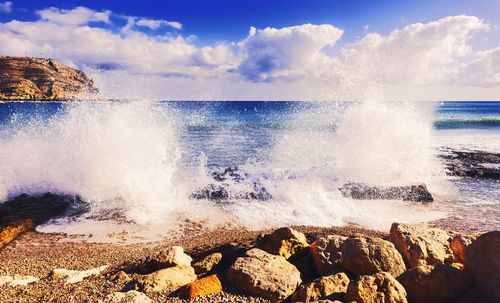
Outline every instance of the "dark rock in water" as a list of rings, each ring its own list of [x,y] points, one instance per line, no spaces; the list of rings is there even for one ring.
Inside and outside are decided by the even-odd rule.
[[[62,195],[58,195],[50,193],[47,193],[40,196],[31,196],[26,194],[22,194],[10,200],[0,204],[0,226],[8,225],[11,222],[28,219],[32,219],[35,225],[41,224],[56,216],[61,215],[67,211],[72,205],[79,204],[83,205],[85,204],[78,196]]]
[[[349,198],[362,200],[369,199],[379,199],[398,200],[418,202],[432,202],[434,201],[432,196],[427,189],[425,184],[421,184],[402,186],[372,186],[361,183],[348,183],[339,188],[339,189],[343,196]]]
[[[224,187],[219,185],[209,184],[203,188],[191,194],[190,198],[198,199],[217,200],[219,201],[228,199],[229,196],[228,193]]]
[[[242,172],[235,166],[231,166],[220,172],[212,172],[211,177],[219,183],[215,184],[209,184],[191,194],[190,197],[194,199],[202,199],[213,200],[218,202],[222,202],[231,199],[258,200],[263,201],[272,199],[272,197],[265,187],[253,181],[252,189],[245,191],[232,191],[231,186],[231,182],[236,183],[244,182],[250,176],[246,173]]]
[[[500,154],[496,153],[480,152],[469,152],[453,151],[449,154],[441,156],[446,162],[446,168],[449,175],[478,178],[500,179]]]

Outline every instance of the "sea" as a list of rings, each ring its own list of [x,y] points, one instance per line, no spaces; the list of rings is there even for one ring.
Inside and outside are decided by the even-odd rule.
[[[48,192],[77,196],[87,204],[85,212],[73,210],[38,227],[38,231],[85,235],[87,240],[104,241],[122,230],[136,239],[156,239],[175,235],[189,225],[198,226],[200,230],[243,227],[253,229],[290,225],[337,226],[352,224],[372,229],[388,231],[392,222],[424,223],[435,222],[459,222],[477,231],[498,230],[500,226],[500,180],[456,177],[447,175],[442,156],[454,151],[480,151],[500,153],[500,102],[384,102],[380,101],[352,102],[324,102],[174,101],[152,102],[141,100],[102,102],[0,102],[0,202],[24,193],[38,195]],[[425,183],[436,201],[428,204],[396,200],[356,200],[344,197],[338,189],[349,182],[394,186]]]

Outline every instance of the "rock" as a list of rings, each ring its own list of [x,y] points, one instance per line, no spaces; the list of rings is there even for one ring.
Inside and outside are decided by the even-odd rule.
[[[149,298],[143,293],[133,290],[131,290],[127,292],[115,292],[108,295],[106,297],[104,302],[107,303],[151,303],[154,301]]]
[[[379,238],[364,236],[352,236],[345,240],[342,246],[342,254],[340,260],[340,265],[347,270],[355,275],[368,275],[380,272],[387,272],[396,277],[405,271],[406,267],[402,257],[392,243]]]
[[[500,252],[500,231],[493,231],[481,235],[468,246],[465,247],[465,264],[475,278],[479,290],[493,302],[500,302]]]
[[[288,227],[284,227],[276,230],[269,234],[262,234],[257,237],[256,244],[257,247],[269,253],[285,257],[287,259],[294,260],[304,256],[309,252],[309,245],[304,234]]]
[[[186,254],[184,252],[183,248],[179,246],[172,246],[165,250],[158,253],[154,255],[149,256],[139,261],[128,266],[128,270],[143,274],[151,273],[160,269],[177,266],[180,267],[190,267],[191,265],[192,258]]]
[[[345,273],[338,273],[334,275],[324,276],[319,278],[306,285],[302,285],[291,297],[292,302],[316,302],[322,299],[342,299],[346,292],[349,284],[349,279]]]
[[[430,265],[446,263],[452,263],[454,258],[450,245],[452,234],[448,232],[435,228],[430,228],[420,225],[412,225],[400,223],[393,223],[391,227],[389,240],[394,244],[396,248],[402,255],[409,268],[420,265]]]
[[[339,189],[344,197],[361,200],[370,199],[377,199],[398,200],[418,202],[433,202],[433,198],[425,184],[421,184],[402,186],[372,186],[360,183],[348,183],[339,188]]]
[[[0,286],[6,285],[7,286],[25,286],[28,284],[35,282],[39,280],[38,278],[31,276],[29,276],[19,275],[16,274],[12,276],[0,276]]]
[[[301,283],[300,272],[283,257],[270,254],[257,248],[255,248],[246,252],[244,257],[238,258],[234,264],[228,269],[227,276],[228,281],[236,287],[268,299],[274,302],[281,301],[293,294],[296,289]]]
[[[32,219],[26,219],[19,221],[13,222],[6,226],[1,228],[0,231],[0,248],[1,248],[9,243],[22,233],[30,229],[34,226],[34,223]]]
[[[448,154],[440,157],[446,159],[446,165],[447,173],[450,175],[465,177],[479,178],[500,179],[500,154],[496,153],[480,152],[481,151],[472,152],[452,151]]]
[[[347,238],[347,237],[336,235],[330,235],[323,237],[319,238],[311,244],[310,249],[311,254],[313,258],[316,268],[318,275],[324,275],[339,267],[341,248],[343,243]]]
[[[346,293],[344,302],[371,303],[404,303],[408,302],[406,296],[406,292],[402,285],[392,276],[388,273],[384,272],[380,272],[370,276],[368,275],[359,276],[355,281],[351,281],[349,285]]]
[[[83,279],[92,275],[98,275],[103,271],[109,267],[106,265],[97,268],[93,268],[85,271],[70,270],[64,269],[55,269],[51,272],[52,277],[65,279],[66,280],[66,284],[70,284],[79,282],[83,280]]]
[[[196,299],[197,297],[204,296],[212,294],[220,293],[222,290],[222,285],[220,281],[216,275],[211,275],[188,284],[179,289],[179,293],[187,299],[192,300]]]
[[[309,282],[313,280],[318,276],[316,268],[314,265],[314,261],[310,252],[307,255],[292,262],[291,263],[298,269],[301,274],[301,279],[303,283]]]
[[[154,292],[163,290],[174,291],[180,287],[192,282],[196,280],[197,277],[195,273],[193,268],[189,266],[180,267],[176,267],[178,266],[159,270],[150,274],[141,276],[137,278],[136,283],[136,288],[145,292]]]
[[[453,252],[454,256],[454,261],[462,263],[464,263],[464,253],[465,247],[469,246],[476,237],[472,235],[456,234],[453,238],[450,244],[450,247]]]
[[[78,98],[88,98],[89,96],[98,94],[98,90],[92,80],[82,71],[67,67],[52,59],[0,56],[0,94],[3,100],[64,100]]]
[[[111,281],[116,283],[125,284],[131,281],[132,279],[130,276],[123,271],[119,271],[113,275],[110,279]]]
[[[196,274],[200,275],[208,273],[222,260],[222,254],[217,252],[209,255],[194,264],[193,265],[194,271],[195,269]]]
[[[445,264],[440,264],[436,265],[425,265],[417,266],[400,275],[397,279],[406,290],[409,302],[421,303],[432,302],[438,303],[443,302],[454,302],[467,288],[471,280],[470,274],[466,271],[460,270],[452,266]]]

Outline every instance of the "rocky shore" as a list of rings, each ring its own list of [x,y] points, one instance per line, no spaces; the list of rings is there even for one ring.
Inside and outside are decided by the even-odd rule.
[[[57,101],[73,99],[85,99],[94,98],[100,93],[92,80],[82,71],[65,66],[55,60],[42,58],[0,56],[0,100],[33,100],[44,100]]]
[[[61,241],[66,235],[25,233],[0,250],[0,302],[175,302],[195,300],[199,302],[463,302],[498,302],[500,298],[498,283],[500,276],[500,232],[496,231],[478,235],[458,233],[425,226],[394,223],[388,234],[353,227],[319,228],[301,226],[259,231],[248,231],[244,229],[218,230],[180,240],[145,244],[121,245]]]

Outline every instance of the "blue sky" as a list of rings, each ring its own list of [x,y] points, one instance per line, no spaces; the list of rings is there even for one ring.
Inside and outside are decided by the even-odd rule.
[[[373,86],[382,85],[385,90],[400,91],[389,99],[406,99],[405,91],[424,99],[469,99],[476,95],[478,99],[499,99],[500,30],[500,1],[483,0],[407,1],[348,0],[340,1],[229,1],[90,1],[0,0],[0,54],[52,57],[68,65],[83,69],[93,75],[104,91],[117,96],[120,87],[115,82],[126,81],[137,82],[137,74],[151,87],[152,96],[135,89],[134,95],[151,98],[196,99],[225,98],[262,99],[328,99],[363,98],[352,93],[359,91],[358,87],[345,87],[354,78],[361,82],[373,82]],[[159,87],[165,87],[165,80],[172,86],[185,88],[185,93],[172,93],[170,88],[162,91]],[[323,90],[314,96],[306,88],[319,81]],[[385,66],[375,66],[375,62],[384,62],[387,70],[400,75],[395,79],[379,70]],[[395,66],[387,66],[388,54],[401,57]],[[401,70],[405,57],[414,59],[405,71]],[[487,74],[475,74],[482,69],[488,70]],[[328,66],[322,73],[317,72],[318,68]],[[256,87],[263,95],[255,95]],[[103,71],[96,68],[108,67]]]

